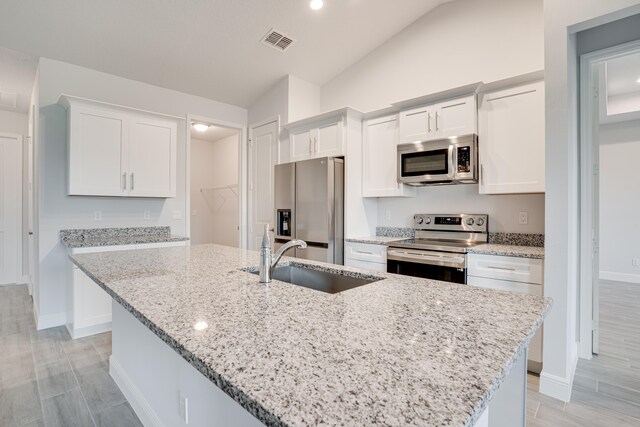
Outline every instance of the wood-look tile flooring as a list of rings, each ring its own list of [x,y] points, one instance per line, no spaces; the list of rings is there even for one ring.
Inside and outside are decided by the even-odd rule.
[[[529,375],[528,380],[527,413],[527,425],[536,427],[543,426],[640,426],[640,285],[609,281],[600,281],[600,339],[599,354],[591,360],[579,360],[575,374],[571,402],[566,404],[538,393],[539,378]]]
[[[108,373],[108,358],[111,353],[111,334],[107,333],[79,340],[71,340],[65,326],[41,331],[35,330],[32,303],[25,285],[12,286],[0,286],[0,427],[17,426],[141,426],[140,422],[122,394]]]
[[[25,286],[0,287],[0,426],[141,426],[139,420],[108,373],[108,358],[111,353],[111,334],[107,333],[73,341],[64,327],[35,331],[31,301]],[[571,402],[565,403],[538,393],[539,377],[528,375],[527,414],[527,425],[537,427],[588,426],[640,426],[640,285],[634,285],[602,281],[601,286],[600,311],[600,353],[590,361],[580,360],[577,368]]]

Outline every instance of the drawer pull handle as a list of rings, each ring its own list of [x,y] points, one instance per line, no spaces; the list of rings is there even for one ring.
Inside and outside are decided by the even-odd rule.
[[[498,270],[511,271],[516,271],[516,268],[496,267],[498,266],[487,266],[487,268],[492,269]]]
[[[369,255],[373,255],[373,252],[361,251],[358,250],[354,252],[356,252],[356,253]]]

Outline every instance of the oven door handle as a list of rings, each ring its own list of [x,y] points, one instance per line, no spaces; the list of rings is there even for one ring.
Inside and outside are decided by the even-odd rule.
[[[432,254],[428,254],[412,251],[402,251],[389,249],[387,253],[387,259],[407,262],[411,262],[430,265],[443,266],[458,268],[465,268],[466,264],[464,256],[439,255],[435,256]]]

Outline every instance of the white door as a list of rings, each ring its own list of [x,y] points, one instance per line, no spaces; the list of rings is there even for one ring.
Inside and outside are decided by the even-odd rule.
[[[477,133],[477,111],[475,99],[475,95],[439,103],[434,106],[435,114],[435,132],[438,138],[445,138]]]
[[[343,155],[342,142],[342,121],[341,121],[320,126],[316,130],[313,136],[314,142],[314,157],[337,156]]]
[[[292,131],[290,139],[291,148],[290,153],[290,161],[296,161],[305,160],[312,157],[313,149],[313,143],[311,130],[306,130]]]
[[[70,195],[121,196],[126,195],[127,189],[125,184],[127,168],[128,136],[128,118],[125,114],[101,109],[81,106],[72,106],[70,110],[69,147],[69,187],[68,191]]]
[[[0,135],[0,284],[10,284],[18,282],[19,263],[21,263],[21,236],[19,232],[21,228],[21,192],[22,188],[21,169],[22,162],[21,143],[21,137],[17,136]]]
[[[139,197],[175,197],[176,189],[177,123],[173,120],[164,120],[139,116],[132,119],[130,123],[129,159],[129,175],[128,179],[129,195]]]
[[[250,218],[250,236],[249,249],[259,249],[264,230],[265,224],[269,224],[269,228],[273,231],[274,213],[274,167],[278,160],[278,121],[273,121],[268,123],[250,127],[250,148],[249,152],[250,182],[249,206]],[[272,231],[270,239],[273,243],[274,236]]]

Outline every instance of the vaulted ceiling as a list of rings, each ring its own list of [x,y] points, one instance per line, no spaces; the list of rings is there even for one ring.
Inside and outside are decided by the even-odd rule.
[[[154,0],[1,0],[0,5],[0,46],[39,56],[43,56],[168,88],[246,107],[286,74],[291,74],[318,85],[325,83],[420,17],[447,0],[324,0],[325,7],[318,11],[311,11],[308,0],[190,0],[186,1]],[[262,39],[272,27],[295,40],[288,49],[282,52],[261,43]]]

